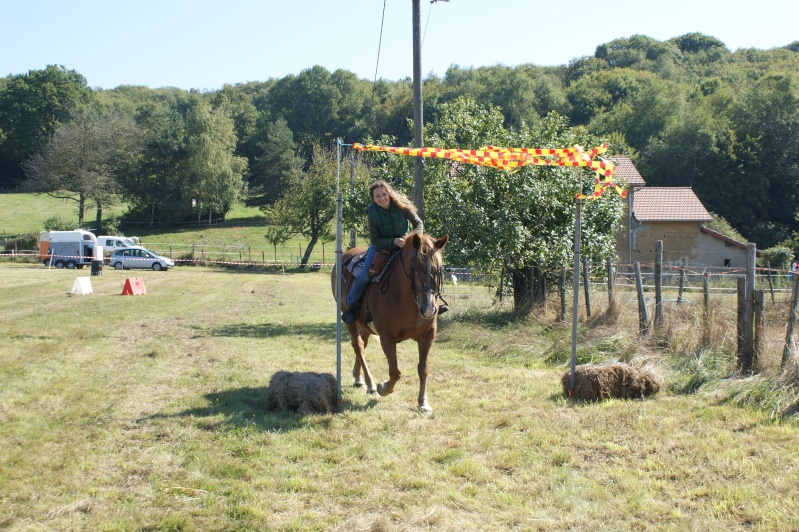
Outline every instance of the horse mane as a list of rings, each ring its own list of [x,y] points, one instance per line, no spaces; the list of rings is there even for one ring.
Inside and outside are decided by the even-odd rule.
[[[419,233],[414,231],[411,233],[416,233],[420,239],[419,256],[423,263],[429,263],[433,267],[437,269],[441,269],[443,265],[442,256],[435,247],[436,239],[429,234],[425,233]]]

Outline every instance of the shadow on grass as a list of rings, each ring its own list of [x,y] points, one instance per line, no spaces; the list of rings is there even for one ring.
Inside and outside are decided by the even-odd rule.
[[[204,331],[214,336],[227,337],[260,338],[271,338],[285,336],[303,336],[316,338],[324,340],[335,341],[336,337],[336,327],[326,323],[291,325],[264,323],[262,324],[236,324],[206,329]]]
[[[524,319],[509,311],[484,310],[476,310],[472,309],[467,311],[455,314],[451,317],[447,319],[441,318],[438,323],[438,329],[445,329],[448,325],[456,323],[479,325],[497,328],[502,328],[517,323],[522,323]]]
[[[163,419],[188,418],[201,429],[212,431],[233,428],[253,428],[260,431],[271,432],[287,431],[304,427],[310,422],[317,423],[326,420],[336,413],[303,415],[290,412],[275,412],[267,410],[267,398],[270,387],[243,387],[205,394],[208,406],[187,409],[174,414],[156,414],[139,419],[137,423]],[[371,398],[364,404],[356,404],[344,398],[335,412],[370,410],[377,405],[377,398]]]

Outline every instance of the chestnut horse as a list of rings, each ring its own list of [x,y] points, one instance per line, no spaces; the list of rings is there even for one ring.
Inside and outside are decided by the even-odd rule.
[[[417,341],[419,355],[418,372],[420,383],[418,402],[419,411],[432,412],[427,399],[426,389],[429,361],[428,356],[435,339],[437,328],[438,302],[442,277],[442,259],[441,252],[448,240],[448,235],[437,240],[427,235],[413,232],[405,240],[405,244],[391,269],[376,284],[371,281],[364,295],[356,323],[347,325],[355,355],[353,374],[355,388],[366,385],[368,393],[378,393],[381,397],[391,394],[401,374],[397,359],[397,343],[410,339]],[[376,385],[368,368],[364,353],[370,336],[375,330],[378,335],[389,366],[389,379]],[[345,296],[354,278],[348,270],[343,268],[341,312],[346,310]],[[362,247],[348,250],[342,257],[342,264],[346,264],[352,256],[367,249]],[[337,273],[335,267],[330,275],[335,298]],[[371,317],[371,321],[374,331],[366,323],[367,316]]]

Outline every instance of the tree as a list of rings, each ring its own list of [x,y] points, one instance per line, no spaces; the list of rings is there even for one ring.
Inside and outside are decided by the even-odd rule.
[[[736,159],[736,166],[722,189],[717,191],[725,196],[724,204],[712,208],[721,213],[738,229],[761,248],[768,248],[788,237],[799,228],[796,217],[799,200],[799,132],[799,75],[792,73],[774,73],[764,76],[741,93],[729,112],[736,135],[733,151]]]
[[[11,77],[6,83],[4,90],[0,91],[0,155],[0,173],[7,181],[19,183],[23,181],[24,177],[21,164],[43,145],[47,143],[59,126],[70,120],[70,112],[94,100],[94,93],[87,85],[86,79],[74,70],[68,70],[62,66],[50,65],[42,70],[32,70],[27,73]]]
[[[313,150],[313,154],[309,168],[286,193],[271,206],[262,207],[270,226],[266,238],[275,245],[285,242],[294,235],[299,234],[309,239],[309,243],[301,260],[300,267],[306,266],[313,249],[319,240],[326,241],[333,240],[335,236],[332,222],[336,215],[336,191],[337,157],[336,151],[316,145]],[[361,174],[366,170],[360,169]],[[363,175],[358,179],[363,180]]]
[[[191,193],[196,201],[197,212],[199,221],[203,208],[208,214],[208,220],[210,225],[214,213],[223,217],[238,201],[244,190],[243,176],[247,168],[247,159],[235,155],[236,137],[232,120],[223,109],[212,109],[205,100],[197,99],[189,111],[186,120],[187,141],[186,146],[187,186],[191,187]]]
[[[449,263],[470,264],[497,273],[504,273],[512,281],[515,312],[524,316],[535,306],[545,300],[547,282],[553,280],[572,255],[575,208],[574,199],[581,185],[580,170],[552,167],[525,167],[512,173],[489,168],[455,164],[442,160],[431,160],[426,166],[428,206],[426,229],[435,234],[450,234],[450,243],[447,248],[447,259]],[[442,112],[427,130],[429,145],[473,149],[484,145],[538,147],[567,147],[576,144],[592,145],[599,142],[581,128],[569,129],[565,119],[551,112],[532,129],[508,131],[503,128],[504,117],[496,108],[480,106],[472,100],[461,98],[442,107]],[[613,193],[586,204],[583,217],[584,254],[602,259],[613,253],[615,228],[622,211],[622,203]],[[594,178],[586,174],[583,185],[587,192]]]
[[[82,227],[87,200],[93,201],[96,208],[96,231],[102,231],[103,207],[112,203],[120,191],[120,176],[130,172],[135,165],[140,154],[141,136],[134,120],[114,109],[108,110],[89,108],[71,111],[72,120],[58,128],[49,142],[24,163],[24,169],[28,179],[25,184],[27,190],[46,193],[54,197],[76,201],[78,205],[78,222]]]
[[[139,109],[137,120],[144,132],[145,142],[140,167],[125,180],[123,195],[129,206],[128,213],[149,221],[151,225],[157,221],[177,221],[188,217],[191,211],[191,198],[181,182],[185,176],[184,168],[187,157],[187,138],[185,116],[176,102],[160,104],[148,102]]]
[[[250,189],[247,201],[248,205],[269,205],[278,200],[293,183],[292,179],[299,174],[303,162],[295,153],[295,146],[292,133],[284,119],[270,120],[268,116],[262,114],[257,123],[257,132],[254,136],[255,149],[252,151],[256,154],[251,169],[249,184]]]

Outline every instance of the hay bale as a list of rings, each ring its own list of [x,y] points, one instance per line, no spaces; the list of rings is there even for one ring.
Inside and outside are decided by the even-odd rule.
[[[273,411],[293,411],[301,414],[322,413],[328,413],[333,411],[336,404],[336,380],[334,375],[309,372],[294,372],[278,371],[271,378],[267,398],[267,409]]]
[[[605,364],[586,364],[575,367],[575,381],[574,398],[583,400],[596,401],[611,398],[641,398],[656,394],[660,388],[660,383],[650,372],[621,363],[609,363]],[[564,395],[569,396],[571,372],[567,371],[561,380]]]

